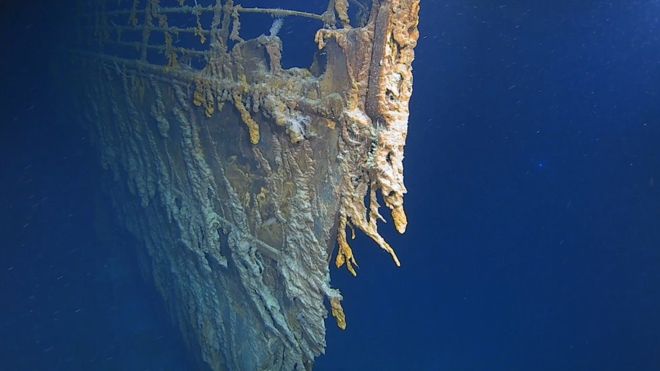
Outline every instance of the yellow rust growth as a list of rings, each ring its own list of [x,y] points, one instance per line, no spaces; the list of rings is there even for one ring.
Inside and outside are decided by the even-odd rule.
[[[401,265],[397,255],[393,248],[389,244],[379,233],[377,230],[375,221],[371,222],[367,222],[358,216],[354,215],[355,225],[357,227],[375,242],[377,243],[379,247],[389,253],[397,267]],[[350,273],[354,276],[356,276],[356,272],[352,264],[357,265],[351,249],[347,242],[345,230],[346,224],[340,222],[338,236],[338,240],[339,250],[336,261],[338,268],[342,266],[345,262]],[[352,228],[354,224],[347,224]],[[340,218],[346,218],[343,214]]]
[[[215,102],[212,91],[209,89],[206,90],[205,103],[205,115],[210,118],[213,114],[215,111]]]
[[[394,222],[395,227],[398,232],[402,234],[405,233],[407,225],[407,217],[404,210],[403,206],[399,206],[399,207],[394,208],[391,213],[392,218]]]
[[[350,19],[348,15],[348,0],[335,0],[335,10],[345,29],[346,28],[350,28]]]
[[[209,84],[206,80],[202,79],[197,79],[195,82],[195,89],[193,93],[193,105],[200,107],[204,107],[204,111],[206,116],[210,118],[214,114],[215,110],[215,100],[213,92]]]
[[[344,312],[339,298],[334,297],[330,301],[331,305],[332,315],[335,319],[338,327],[343,330],[347,329],[346,328],[346,320]]]
[[[356,276],[357,274],[353,266],[357,267],[357,263],[353,255],[352,250],[350,246],[347,241],[346,234],[347,221],[345,215],[340,215],[340,219],[338,229],[338,251],[336,259],[336,264],[337,268],[341,268],[346,263],[347,268],[352,275]]]
[[[261,187],[260,190],[261,191],[257,194],[256,199],[259,204],[265,204],[267,200],[268,196],[269,193],[267,188],[263,187]]]
[[[199,81],[196,85],[196,89],[194,90],[193,97],[193,104],[198,107],[202,106],[205,102],[204,101],[204,96],[203,92],[200,88],[200,84]]]
[[[250,142],[255,145],[259,143],[260,139],[260,135],[259,126],[256,122],[251,116],[244,104],[242,100],[242,94],[236,90],[232,94],[233,101],[236,108],[239,112],[242,120],[248,128],[249,132]]]

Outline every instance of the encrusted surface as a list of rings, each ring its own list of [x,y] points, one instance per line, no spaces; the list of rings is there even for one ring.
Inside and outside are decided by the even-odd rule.
[[[326,344],[324,322],[328,304],[340,328],[347,326],[339,292],[330,287],[328,262],[337,240],[336,266],[345,265],[353,275],[357,265],[346,237],[347,228],[356,228],[368,235],[399,264],[395,252],[376,230],[379,219],[377,192],[381,192],[398,232],[406,231],[402,163],[412,82],[411,66],[417,35],[418,0],[377,1],[369,6],[364,2],[330,1],[325,13],[317,14],[276,9],[244,8],[230,0],[207,5],[182,1],[166,6],[155,0],[127,2],[127,6],[111,9],[101,0],[87,14],[90,40],[77,53],[80,71],[86,76],[82,101],[103,164],[113,173],[117,186],[109,187],[124,223],[143,243],[147,252],[145,269],[164,298],[189,347],[207,367],[214,370],[309,369]],[[283,22],[277,17],[267,34],[250,40],[241,39],[239,19],[250,13],[267,13],[275,17],[302,16],[320,21],[316,39],[320,51],[310,69],[283,69],[280,62],[283,46],[277,34]],[[176,44],[179,33],[192,33],[205,48],[185,48]],[[189,14],[193,21],[189,28],[170,26],[172,14]],[[350,20],[348,4],[359,6],[363,19]],[[142,42],[125,41],[130,30],[137,32]],[[150,57],[153,51],[163,53],[159,64]],[[162,35],[162,44],[153,44],[154,32]],[[203,14],[209,14],[210,25],[203,25]],[[129,50],[106,47],[110,45],[125,45]]]

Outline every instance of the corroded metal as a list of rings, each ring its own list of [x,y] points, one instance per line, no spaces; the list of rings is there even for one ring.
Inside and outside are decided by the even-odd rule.
[[[407,222],[403,206],[403,149],[407,132],[408,104],[412,90],[412,64],[417,37],[419,0],[330,0],[322,14],[291,10],[241,7],[238,1],[220,0],[205,5],[202,1],[160,0],[99,0],[81,3],[80,43],[75,53],[85,93],[81,103],[103,164],[117,181],[110,191],[122,220],[146,248],[145,269],[163,297],[188,346],[203,364],[212,370],[311,369],[316,356],[324,352],[327,304],[341,329],[346,327],[340,292],[330,287],[329,264],[335,245],[339,246],[334,262],[355,274],[356,263],[345,230],[356,228],[370,237],[399,264],[395,251],[377,232],[379,191],[397,230],[403,234]],[[310,68],[282,68],[281,57],[286,50],[277,34],[283,17],[304,17],[320,21],[315,40],[319,49]],[[275,17],[269,31],[248,41],[241,38],[240,20],[258,12]],[[196,45],[179,41],[180,34],[191,34],[198,39]],[[170,25],[173,15],[185,15],[187,24]],[[350,5],[358,10],[351,20]]]

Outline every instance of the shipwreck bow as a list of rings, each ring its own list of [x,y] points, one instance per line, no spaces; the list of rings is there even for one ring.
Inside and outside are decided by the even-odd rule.
[[[330,0],[321,13],[281,9],[242,7],[238,1],[146,0],[98,0],[81,2],[75,58],[83,93],[79,102],[103,164],[116,181],[108,187],[122,221],[145,248],[144,270],[158,289],[189,348],[205,367],[215,370],[311,369],[315,358],[325,350],[325,321],[328,305],[340,328],[347,326],[339,292],[331,287],[328,262],[336,249],[335,264],[356,274],[356,259],[348,243],[347,232],[356,229],[366,234],[399,265],[397,254],[377,231],[378,222],[386,220],[379,212],[379,196],[390,211],[394,227],[403,234],[408,222],[404,211],[403,154],[408,124],[408,105],[412,91],[412,65],[418,34],[419,0]],[[284,68],[280,62],[286,49],[277,33],[288,17],[305,17],[319,24],[315,39],[318,49],[310,68]],[[243,40],[240,21],[259,14],[274,17],[261,36]]]

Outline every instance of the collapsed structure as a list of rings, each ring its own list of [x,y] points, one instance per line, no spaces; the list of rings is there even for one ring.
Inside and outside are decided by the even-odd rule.
[[[238,1],[166,0],[96,0],[80,4],[79,44],[74,54],[84,91],[81,107],[103,164],[117,180],[109,189],[122,221],[145,247],[144,270],[159,290],[188,347],[207,368],[215,370],[311,369],[316,356],[324,352],[327,304],[341,329],[346,327],[340,293],[330,286],[329,262],[337,245],[335,264],[355,274],[356,261],[345,233],[358,228],[400,264],[394,250],[378,233],[380,192],[396,229],[403,234],[407,223],[403,205],[403,150],[407,132],[408,104],[412,91],[412,64],[417,37],[419,0],[330,0],[321,13],[279,9],[243,7]],[[318,49],[310,68],[284,68],[281,63],[283,46],[278,34],[286,17],[304,17],[319,23],[315,38]],[[259,37],[243,40],[240,21],[253,14],[271,15],[273,24]]]

